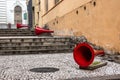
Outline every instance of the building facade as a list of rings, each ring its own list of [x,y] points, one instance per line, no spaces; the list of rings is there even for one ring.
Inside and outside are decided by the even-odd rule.
[[[1,24],[0,28],[4,28],[8,27],[4,25],[7,25],[9,23],[14,26],[11,28],[15,28],[15,24],[17,23],[28,24],[27,15],[27,11],[26,0],[1,0],[0,3],[0,26]]]
[[[38,24],[36,25],[42,26],[45,24],[47,24],[48,25],[50,29],[54,30],[54,35],[61,36],[79,36],[83,35],[91,42],[97,45],[104,47],[104,48],[118,52],[120,52],[120,25],[119,27],[120,23],[120,5],[119,7],[120,0],[33,0],[33,4],[34,9],[33,14],[34,12],[34,25]]]

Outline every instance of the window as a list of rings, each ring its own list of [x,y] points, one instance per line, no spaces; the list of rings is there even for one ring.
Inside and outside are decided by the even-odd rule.
[[[55,0],[55,4],[57,4],[59,1],[60,0]]]

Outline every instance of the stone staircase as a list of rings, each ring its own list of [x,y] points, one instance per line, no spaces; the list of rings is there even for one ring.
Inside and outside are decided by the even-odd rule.
[[[2,30],[0,30],[0,55],[4,55],[19,54],[34,54],[49,53],[53,53],[68,52],[72,52],[73,50],[74,45],[72,44],[71,43],[71,37],[59,37],[43,36],[35,36],[34,31],[29,31],[29,32],[28,34],[27,30],[23,29],[24,30],[20,29],[15,30],[4,29],[4,31]],[[22,32],[23,30],[24,32],[24,33]],[[5,31],[6,33],[3,32]],[[16,33],[18,34],[15,34]]]

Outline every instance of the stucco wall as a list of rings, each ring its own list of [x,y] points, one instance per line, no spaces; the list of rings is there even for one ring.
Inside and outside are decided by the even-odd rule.
[[[66,14],[76,8],[79,7],[79,6],[84,4],[92,0],[60,0],[60,4],[59,4],[56,6],[57,5],[52,6],[54,7],[49,13],[48,11],[48,13],[44,11],[44,8],[40,8],[43,9],[43,17],[42,15],[43,20],[43,24],[44,24],[52,20],[57,17],[60,17]],[[43,1],[41,0],[41,4]],[[55,7],[53,6],[55,6],[57,7]],[[44,15],[45,13],[46,15]],[[49,1],[50,1],[51,0],[49,0]],[[43,4],[44,6],[44,3]],[[52,8],[52,7],[51,6],[51,8]],[[50,8],[49,7],[49,9],[50,9]],[[46,14],[46,13],[47,13],[47,14]]]
[[[65,14],[61,13],[67,10],[67,6],[62,6],[64,5],[62,4],[67,5],[67,4],[68,3],[64,2],[58,5],[58,10],[55,9],[50,12],[50,13],[43,17],[43,21],[44,23],[48,23],[50,28],[51,29],[55,31],[54,35],[69,36],[67,35],[78,36],[83,35],[87,37],[87,39],[93,43],[94,43],[103,47],[111,50],[118,51],[120,52],[120,17],[120,5],[119,7],[120,0],[93,0],[88,3],[78,7],[79,8],[77,8],[66,14],[64,13]],[[72,8],[74,4],[70,3],[68,4],[72,6],[70,7]],[[55,17],[55,15],[58,15],[58,17]],[[70,0],[71,2],[75,0]],[[57,11],[56,12],[56,13],[53,12]],[[68,0],[64,0],[66,1]],[[61,8],[63,9],[60,9]]]

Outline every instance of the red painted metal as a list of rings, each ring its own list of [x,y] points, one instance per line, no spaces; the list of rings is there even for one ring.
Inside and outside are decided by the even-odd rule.
[[[39,35],[43,33],[52,33],[55,32],[51,30],[47,30],[39,27],[36,27],[35,30],[36,35]]]
[[[104,52],[103,50],[94,50],[89,44],[85,43],[81,43],[77,45],[74,49],[74,53],[73,54],[75,62],[81,67],[84,68],[88,67],[93,61],[95,56],[101,54],[102,54],[103,56]]]
[[[21,24],[17,23],[17,27],[18,29],[24,27],[29,27],[29,26],[25,24]]]

